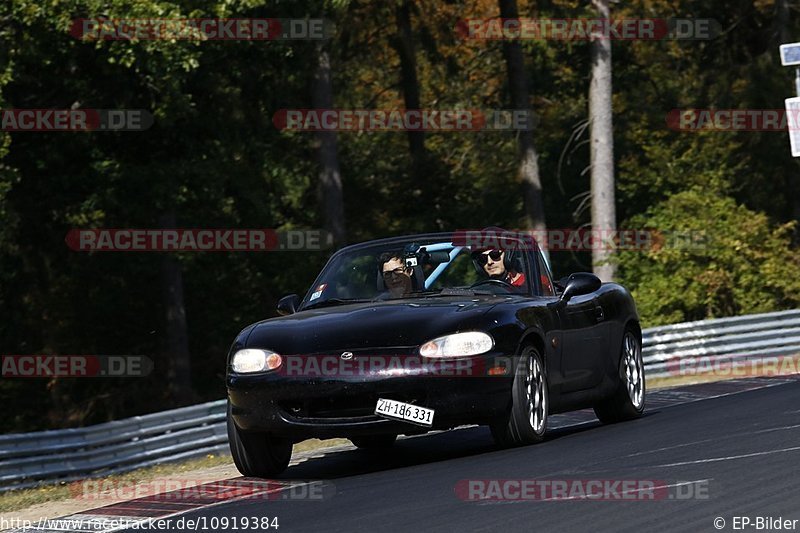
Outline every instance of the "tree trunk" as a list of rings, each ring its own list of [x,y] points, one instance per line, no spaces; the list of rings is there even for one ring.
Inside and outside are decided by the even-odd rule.
[[[324,228],[332,235],[335,246],[346,243],[346,227],[344,211],[342,181],[338,158],[337,136],[335,132],[329,131],[320,131],[316,133],[318,158],[320,167],[319,174],[319,200],[322,208],[324,220]],[[331,75],[330,55],[323,43],[316,46],[317,65],[314,77],[312,95],[313,107],[319,109],[333,109],[333,91]]]
[[[775,5],[775,13],[772,26],[773,35],[777,45],[791,43],[791,35],[789,26],[790,22],[790,18],[789,0],[776,0]]]
[[[411,22],[411,6],[409,0],[403,0],[395,11],[395,15],[398,34],[395,44],[400,60],[401,74],[401,86],[406,110],[415,110],[420,109],[420,98],[416,67],[416,57]],[[425,137],[423,131],[408,131],[409,148],[412,161],[413,176],[418,184],[424,179],[422,173],[425,156]]]
[[[615,195],[612,108],[612,69],[611,40],[600,36],[594,36],[591,46],[592,69],[589,94],[592,213],[592,229],[604,232],[616,231]],[[615,265],[608,263],[613,251],[599,246],[593,249],[592,258],[594,273],[604,281],[613,281],[615,274]],[[591,0],[598,12],[598,18],[609,20],[609,0]]]
[[[522,181],[526,229],[532,229],[542,233],[546,228],[541,179],[538,164],[538,153],[536,149],[532,130],[517,131],[518,139],[518,175]],[[507,40],[502,44],[507,68],[512,109],[529,111],[529,91],[522,50],[518,41]],[[516,0],[499,0],[500,16],[504,18],[519,18]]]
[[[164,254],[162,265],[162,290],[166,315],[166,346],[167,376],[172,400],[179,404],[185,404],[193,401],[193,394],[191,384],[191,367],[188,343],[188,333],[184,301],[182,273],[180,264],[172,254]],[[176,217],[174,212],[170,212],[160,217],[159,224],[161,228],[167,229],[176,228]]]

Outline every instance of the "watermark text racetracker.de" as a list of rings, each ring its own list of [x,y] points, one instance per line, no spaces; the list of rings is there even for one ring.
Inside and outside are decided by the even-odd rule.
[[[665,367],[671,376],[711,376],[719,378],[774,377],[800,374],[800,356],[783,355],[757,355],[741,356],[723,354],[719,355],[693,356],[675,356],[666,360]]]
[[[150,480],[131,480],[99,479],[85,480],[71,483],[68,487],[71,497],[77,500],[97,502],[107,502],[124,501],[145,498],[149,501],[198,503],[198,500],[212,502],[234,499],[245,498],[249,500],[265,500],[320,501],[331,498],[335,495],[335,486],[332,482],[316,480],[303,482],[239,479],[229,479],[210,482],[204,478],[181,477],[170,477]]]
[[[600,501],[639,501],[709,499],[709,480],[681,481],[672,481],[645,479],[462,479],[456,483],[454,489],[456,497],[464,501],[477,502],[520,502],[589,500]]]
[[[0,127],[2,131],[13,132],[60,132],[105,131],[109,132],[124,131],[144,131],[151,127],[154,121],[152,114],[144,109],[1,109],[0,114]]]
[[[721,25],[714,19],[682,19],[676,18],[628,19],[576,18],[475,18],[460,20],[456,25],[456,32],[462,39],[483,40],[541,40],[576,41],[598,39],[621,40],[707,40],[717,37],[721,32]]]
[[[490,362],[481,357],[445,359],[429,359],[415,354],[398,355],[356,354],[346,352],[339,354],[309,356],[289,355],[281,355],[275,373],[285,376],[311,378],[353,376],[413,374],[444,378],[463,377],[474,377],[478,378],[496,376],[500,377],[510,375],[518,366],[516,358],[509,356],[497,356]]]
[[[273,115],[273,123],[278,130],[304,132],[317,131],[346,132],[350,131],[367,132],[394,131],[459,132],[500,130],[531,131],[538,125],[538,118],[532,111],[523,109],[515,110],[435,109],[280,109]]]
[[[302,230],[244,229],[74,229],[69,231],[65,239],[70,250],[82,252],[209,252],[215,251],[228,252],[297,251],[317,251],[330,248],[333,244],[332,233],[320,229]]]
[[[427,378],[481,378],[486,379],[501,378],[516,375],[525,375],[526,370],[520,364],[519,356],[495,355],[488,357],[484,355],[451,358],[426,357],[416,354],[395,354],[355,353],[346,351],[341,353],[316,355],[283,355],[272,353],[272,373],[283,377],[323,378],[358,377],[380,375],[387,377],[405,375],[425,376]],[[316,292],[324,291],[326,285],[316,287]]]
[[[327,40],[334,34],[335,28],[331,21],[319,18],[289,19],[265,18],[115,18],[96,17],[74,19],[69,33],[74,37],[84,41],[109,40],[195,40],[200,41],[215,40],[243,41],[296,40]]]
[[[763,131],[783,132],[800,130],[800,110],[792,109],[788,111],[784,109],[712,109],[689,108],[685,109],[673,109],[666,115],[666,123],[668,128],[676,131],[687,132],[731,132],[744,131],[748,132]]]
[[[662,249],[701,250],[708,248],[710,243],[705,232],[697,230],[660,230],[650,229],[555,228],[544,230],[457,230],[453,236],[453,244],[457,246],[465,246],[476,249],[533,250],[536,245],[550,252],[559,252],[563,251],[582,252],[602,249],[609,250],[650,252]]]
[[[143,377],[149,375],[153,369],[153,362],[149,357],[138,355],[57,355],[35,354],[33,355],[0,355],[0,374],[4,378],[28,378],[77,377],[81,378],[112,377]]]

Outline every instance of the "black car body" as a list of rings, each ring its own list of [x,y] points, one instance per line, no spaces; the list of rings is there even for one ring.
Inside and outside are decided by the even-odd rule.
[[[474,262],[483,247],[453,244],[464,236],[453,234],[432,234],[388,239],[346,247],[334,254],[302,302],[294,295],[282,299],[278,309],[287,316],[265,320],[245,328],[234,340],[228,360],[229,429],[234,460],[245,475],[273,476],[287,466],[292,443],[307,438],[347,437],[360,447],[390,446],[395,437],[468,424],[488,424],[499,444],[518,445],[542,440],[548,414],[593,407],[604,422],[640,416],[644,405],[644,386],[639,319],[632,296],[617,283],[601,283],[594,275],[579,273],[554,283],[544,256],[531,238],[504,236],[503,245],[514,262],[503,263],[524,274],[524,288],[482,278],[479,264]],[[416,283],[412,293],[394,298],[380,294],[381,278],[375,275],[375,294],[367,293],[379,251],[402,250]],[[381,398],[434,410],[430,425],[376,414],[376,405]],[[279,354],[279,368],[237,373],[231,362],[239,350],[257,350],[251,353]],[[420,351],[439,349],[456,338],[468,348],[485,342],[478,354],[425,357]],[[446,341],[425,345],[440,337]],[[461,285],[477,277],[476,284]]]

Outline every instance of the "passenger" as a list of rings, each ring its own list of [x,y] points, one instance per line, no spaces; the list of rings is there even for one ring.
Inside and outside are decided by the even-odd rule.
[[[413,269],[405,266],[402,254],[394,252],[386,252],[378,258],[379,270],[383,283],[391,298],[401,298],[412,292],[413,286],[412,277]]]
[[[474,260],[490,278],[502,281],[516,287],[524,286],[526,280],[524,273],[515,270],[514,262],[506,256],[514,253],[494,249],[496,250],[477,251],[472,254]]]

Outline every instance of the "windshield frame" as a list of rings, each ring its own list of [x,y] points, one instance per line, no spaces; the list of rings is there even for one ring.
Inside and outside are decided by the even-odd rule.
[[[420,242],[423,247],[430,241],[438,241],[469,250],[469,246],[454,245],[453,239],[457,232],[449,232],[445,233],[434,233],[407,235],[373,240],[346,246],[334,252],[321,270],[303,297],[297,311],[302,311],[315,306],[328,300],[339,300],[345,305],[349,299],[345,299],[333,297],[325,300],[316,301],[311,299],[312,294],[320,287],[327,276],[326,272],[338,261],[344,256],[363,250],[378,248],[397,248],[415,242]],[[525,274],[527,281],[525,289],[517,292],[509,292],[507,296],[533,296],[540,291],[533,273],[538,271],[531,263],[531,255],[528,249],[531,245],[538,250],[536,243],[530,243],[530,237],[520,235],[520,238],[504,236],[505,242],[511,241],[515,242],[519,253],[524,257]],[[427,282],[426,287],[416,296],[409,296],[409,298],[417,298],[429,296],[436,296],[427,288]],[[353,298],[352,303],[362,303],[366,300],[361,298]],[[480,286],[476,289],[480,292]]]

